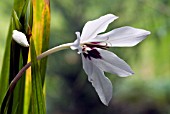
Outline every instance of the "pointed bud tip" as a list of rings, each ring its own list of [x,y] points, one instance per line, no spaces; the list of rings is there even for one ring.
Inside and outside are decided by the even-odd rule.
[[[23,46],[25,47],[29,47],[29,44],[28,43]]]

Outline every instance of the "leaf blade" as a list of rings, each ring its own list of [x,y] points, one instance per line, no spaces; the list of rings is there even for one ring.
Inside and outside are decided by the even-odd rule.
[[[31,68],[32,84],[32,97],[31,95],[32,103],[32,113],[37,114],[45,114],[46,110],[45,109],[45,103],[43,91],[42,84],[41,80],[42,81],[40,74],[39,66],[36,58],[36,53],[34,43],[31,39],[31,58],[32,64]]]

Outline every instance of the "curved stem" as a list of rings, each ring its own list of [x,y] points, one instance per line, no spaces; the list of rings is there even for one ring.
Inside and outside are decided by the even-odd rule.
[[[22,68],[11,82],[7,92],[3,101],[2,106],[4,106],[6,106],[6,104],[10,95],[13,91],[18,81],[22,76],[25,71],[30,67],[32,63],[30,62],[28,63]],[[70,47],[73,43],[65,43],[67,44],[63,44],[50,49],[44,52],[38,56],[37,55],[37,60],[40,60],[45,57],[58,51],[66,49]],[[2,109],[3,111],[2,107],[1,108],[0,112],[3,112]]]
[[[74,44],[72,43],[65,43],[67,44],[63,44],[50,49],[44,52],[37,57],[38,61],[39,60],[51,54],[64,49],[68,48],[72,45]]]
[[[31,66],[31,62],[28,63],[22,68],[11,82],[8,90],[10,95],[11,92],[12,94],[13,89],[14,89],[16,84],[18,81],[22,76],[25,71]]]
[[[73,43],[65,43],[67,44],[63,44],[50,49],[44,52],[38,56],[37,55],[37,60],[40,60],[45,57],[58,51],[69,48],[72,44]],[[10,93],[11,93],[11,92],[14,88],[17,82],[22,76],[25,71],[31,66],[31,62],[28,63],[22,68],[11,82],[9,89]]]

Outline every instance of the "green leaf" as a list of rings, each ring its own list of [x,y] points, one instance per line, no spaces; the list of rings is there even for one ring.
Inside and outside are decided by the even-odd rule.
[[[49,43],[50,27],[50,0],[34,0],[32,1],[33,3],[33,17],[34,23],[33,21],[32,36],[33,40],[34,38],[35,47],[37,54],[40,54],[48,49],[49,44],[48,41]],[[42,86],[44,83],[46,67],[47,58],[45,58],[40,61],[40,62],[42,82]]]
[[[12,32],[13,28],[12,25],[13,27],[13,22],[11,18],[11,21],[9,29],[6,43],[5,52],[4,54],[2,67],[0,81],[0,93],[1,91],[0,98],[0,108],[2,104],[2,101],[5,95],[9,84],[8,82],[9,78],[9,74],[10,60],[10,54],[11,40]]]
[[[4,55],[2,68],[1,72],[0,83],[0,92],[1,90],[0,99],[0,107],[3,100],[8,87],[10,82],[18,72],[19,70],[19,66],[22,66],[22,64],[24,60],[19,59],[20,57],[20,49],[23,47],[20,47],[17,43],[12,40],[12,33],[13,29],[21,30],[21,28],[24,32],[22,24],[20,21],[20,17],[23,7],[25,3],[25,0],[14,0],[14,8],[12,12],[10,26],[9,25],[9,30],[7,38],[5,51]],[[13,113],[18,111],[18,108],[16,107],[16,103],[20,110],[24,106],[23,103],[22,97],[24,95],[19,93],[25,93],[23,92],[24,90],[25,80],[23,79],[20,84],[19,82],[17,85],[19,86],[15,89],[14,96],[18,96],[17,97],[13,98],[13,94],[12,96],[11,94],[11,100],[9,100],[9,109],[7,105],[6,108],[8,111],[8,113],[14,112]],[[22,113],[22,111],[19,111],[19,113]],[[26,59],[27,62],[27,57],[25,57]],[[18,101],[19,98],[19,103]],[[28,1],[30,0],[26,0]],[[21,95],[19,96],[17,95]],[[28,54],[28,51],[27,52]]]
[[[21,14],[22,11],[25,4],[25,0],[14,0],[14,6],[13,4],[14,9],[16,12],[19,18],[20,18]]]
[[[16,59],[10,57],[10,55],[11,55],[16,54],[13,47],[11,45],[12,40],[11,38],[13,29],[17,29],[23,31],[21,32],[27,33],[27,35],[28,39],[32,33],[32,38],[35,44],[34,46],[35,48],[34,50],[38,55],[48,49],[50,30],[50,9],[49,0],[42,1],[40,0],[14,0],[14,9],[12,13],[11,23],[10,24],[9,31],[6,43],[6,47],[3,62],[1,73],[0,82],[0,107],[2,102],[2,101],[9,85],[9,78],[11,71],[14,67],[10,70],[11,59],[15,60]],[[44,97],[40,96],[41,95],[43,95],[43,88],[45,76],[47,57],[39,62],[39,66],[38,64],[32,69],[33,71],[38,68],[39,69],[39,73],[31,73],[29,69],[27,73],[26,74],[26,79],[22,78],[18,82],[13,95],[11,95],[13,103],[11,102],[10,104],[12,103],[12,110],[11,108],[12,114],[17,113],[21,113],[28,114],[31,112],[28,112],[28,107],[30,106],[37,112],[41,113],[45,113],[45,106]],[[21,54],[17,54],[19,58],[19,62],[15,63],[17,64],[17,69],[27,62],[27,59],[31,60],[30,56],[28,59],[28,49],[25,50],[25,49],[21,47]],[[31,1],[30,6],[30,17],[26,18],[25,16],[29,16],[27,11],[27,7],[30,1]],[[35,76],[40,78],[36,79],[38,78],[32,79],[34,78],[33,77],[29,75],[37,75]],[[30,96],[31,88],[33,88],[33,92]],[[31,82],[35,85],[30,86],[30,82]],[[32,101],[32,94],[34,93],[34,97]],[[15,70],[15,74],[19,71]],[[30,49],[30,54],[33,53]],[[31,105],[30,102],[30,97],[31,95]],[[14,54],[10,54],[11,51]],[[41,81],[37,79],[42,79],[42,81]],[[37,107],[41,107],[36,110]],[[8,106],[6,108],[8,111]],[[36,91],[39,90],[40,88],[40,91]],[[35,105],[33,105],[34,103],[35,102]],[[36,96],[37,95],[41,97]],[[39,83],[37,82],[40,81]],[[41,89],[40,87],[41,84]],[[42,103],[40,104],[37,103]]]
[[[46,113],[45,106],[44,94],[43,93],[42,80],[40,74],[40,68],[37,61],[35,48],[33,40],[31,40],[30,51],[31,49],[31,58],[32,64],[31,68],[32,84],[32,90],[31,101],[32,105],[31,110],[32,114],[44,114]]]
[[[30,28],[32,28],[33,22],[33,5],[31,1],[30,6],[30,12],[29,10],[30,13],[29,18],[28,22],[29,20],[29,24]]]
[[[26,0],[22,9],[21,15],[20,18],[20,22],[22,18],[24,21],[23,22],[27,21],[26,20],[26,16],[29,2],[30,2],[30,0]]]
[[[20,22],[16,12],[15,11],[14,9],[12,14],[14,15],[12,15],[13,17],[14,22],[15,26],[15,27],[17,30],[21,30],[22,28],[22,26]]]
[[[32,34],[31,39],[33,39],[35,46],[36,54],[38,55],[47,50],[48,48],[49,43],[50,27],[50,9],[49,0],[33,0],[30,5],[30,11],[29,24],[31,29],[32,27]],[[44,59],[40,61],[40,75],[42,79],[42,85],[44,85],[45,74],[46,70],[46,66],[47,58],[44,58]],[[30,94],[30,90],[32,86],[31,85],[31,70],[29,69],[26,74],[26,83],[25,94],[29,95]],[[24,100],[25,102],[24,113],[29,113],[29,110],[27,106],[29,103],[32,108],[33,103],[32,105],[33,102],[30,103],[30,99],[28,95]],[[29,56],[28,60],[30,61],[30,54],[29,52]]]
[[[31,29],[32,27],[32,34],[31,39],[33,39],[35,46],[36,54],[38,55],[47,50],[48,48],[49,43],[50,27],[50,9],[49,0],[33,0],[30,5],[30,11],[29,24]],[[40,75],[42,79],[42,85],[44,85],[45,74],[46,70],[46,66],[47,58],[43,58],[39,63],[40,63],[40,71],[41,75]],[[27,70],[26,77],[26,86],[25,94],[29,95],[30,94],[31,84],[31,70]],[[27,96],[24,101],[25,101],[24,113],[29,113],[29,110],[27,106],[30,103],[30,105],[32,108],[33,102],[28,101],[31,99]],[[32,59],[28,58],[29,61]],[[30,58],[30,54],[29,52],[29,56]]]

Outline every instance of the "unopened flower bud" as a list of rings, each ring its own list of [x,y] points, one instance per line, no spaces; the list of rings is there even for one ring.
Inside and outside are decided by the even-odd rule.
[[[24,47],[29,47],[29,43],[28,42],[25,34],[16,30],[13,30],[12,38],[19,44]]]

